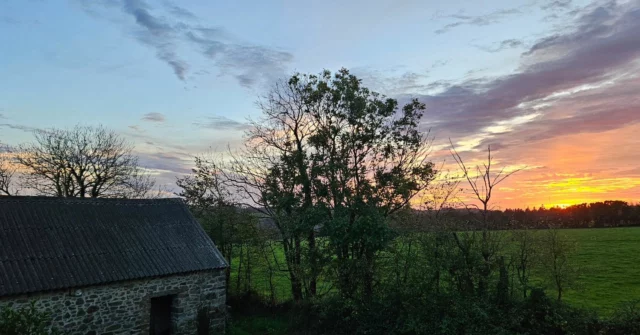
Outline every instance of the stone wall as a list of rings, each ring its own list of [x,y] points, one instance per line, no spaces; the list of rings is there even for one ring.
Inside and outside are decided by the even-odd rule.
[[[47,293],[0,298],[0,308],[8,305],[14,308],[19,308],[35,300],[37,308],[51,315],[53,326],[71,334],[113,334],[148,334],[150,322],[150,300],[154,297],[169,295],[174,295],[172,306],[172,320],[173,334],[196,334],[197,315],[200,309],[207,308],[210,319],[210,327],[212,333],[219,334],[224,331],[226,311],[225,280],[224,270],[211,271],[118,283]]]

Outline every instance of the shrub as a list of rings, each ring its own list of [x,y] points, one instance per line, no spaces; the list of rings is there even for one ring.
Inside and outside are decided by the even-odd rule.
[[[16,309],[8,307],[3,308],[0,312],[0,334],[5,335],[41,335],[62,334],[58,330],[50,326],[50,319],[48,315],[37,310],[33,301],[29,306]]]
[[[614,312],[612,317],[606,323],[605,328],[607,334],[615,335],[632,334],[640,334],[640,300],[637,300],[624,303]]]

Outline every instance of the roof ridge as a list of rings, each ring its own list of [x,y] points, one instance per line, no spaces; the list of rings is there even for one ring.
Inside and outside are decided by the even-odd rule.
[[[26,203],[54,202],[72,204],[111,204],[130,205],[153,204],[180,203],[184,203],[183,199],[178,197],[167,198],[147,199],[114,198],[91,198],[69,197],[59,197],[37,196],[0,196],[0,202],[11,203],[9,202]]]

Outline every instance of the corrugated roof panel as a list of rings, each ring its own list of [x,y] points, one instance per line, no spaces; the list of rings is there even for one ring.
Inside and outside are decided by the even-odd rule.
[[[0,296],[102,284],[112,282],[223,268],[227,266],[222,256],[180,199],[139,200],[26,197],[1,197],[0,202],[0,286]]]

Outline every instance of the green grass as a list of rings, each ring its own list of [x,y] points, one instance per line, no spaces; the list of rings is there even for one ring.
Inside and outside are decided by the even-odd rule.
[[[583,270],[580,282],[581,289],[577,291],[568,291],[564,300],[572,306],[593,309],[605,314],[609,312],[622,302],[635,299],[640,299],[640,228],[610,228],[606,229],[574,229],[562,230],[568,236],[578,242],[578,250],[575,256],[575,260]]]
[[[607,228],[605,229],[567,229],[560,232],[578,242],[578,249],[574,259],[580,266],[582,274],[579,283],[580,289],[566,292],[563,299],[568,303],[576,307],[587,308],[606,315],[622,302],[640,298],[640,228]],[[276,300],[282,302],[291,298],[290,286],[286,272],[276,272],[274,279]],[[252,273],[252,288],[267,297],[270,291],[266,269],[258,265]],[[284,257],[281,250],[276,249],[275,253],[278,258],[282,268],[284,269]],[[230,285],[233,292],[236,275],[233,273]],[[550,296],[555,296],[555,292],[549,291]],[[236,259],[234,266],[238,263]]]

